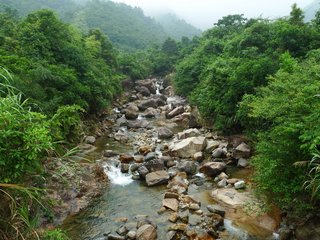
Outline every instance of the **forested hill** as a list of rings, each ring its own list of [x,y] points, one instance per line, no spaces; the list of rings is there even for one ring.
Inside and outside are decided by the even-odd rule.
[[[161,24],[164,29],[170,36],[176,40],[180,40],[182,37],[186,37],[191,38],[198,35],[201,35],[201,30],[200,30],[188,23],[184,20],[183,19],[179,19],[176,15],[171,13],[167,13],[167,14],[160,15],[155,17],[157,21]]]
[[[102,1],[97,0],[89,2],[74,14],[73,23],[85,31],[89,28],[100,28],[104,33],[108,35],[111,41],[122,48],[136,48],[141,49],[155,43],[162,43],[168,36],[160,24],[156,23],[154,19],[145,16],[143,12],[140,8],[134,8],[122,3],[115,3],[111,1]]]
[[[77,8],[78,4],[77,4],[72,0],[54,0],[56,1],[48,0],[25,0],[21,1],[11,0],[2,0],[0,4],[0,9],[4,6],[8,6],[13,9],[17,10],[20,16],[25,16],[33,11],[46,8],[46,9],[50,9],[56,11],[64,21],[69,21],[73,15]]]
[[[320,0],[314,0],[313,2],[304,9],[305,15],[305,20],[308,21],[312,20],[315,16],[315,14],[320,8]]]
[[[70,0],[59,0],[55,1],[47,0],[26,0],[22,1],[10,0],[3,0],[1,3],[17,10],[20,16],[25,16],[31,12],[38,9],[47,8],[51,9],[57,12],[62,20],[68,22],[72,23],[85,32],[93,28],[99,29],[110,38],[110,39],[116,46],[126,50],[137,49],[142,49],[150,46],[154,44],[159,44],[163,43],[165,39],[169,37],[180,40],[182,36],[190,37],[201,34],[201,31],[188,24],[184,21],[178,19],[172,15],[165,21],[162,17],[159,24],[155,19],[145,16],[141,8],[132,7],[122,3],[116,3],[111,1],[103,0],[78,1]]]

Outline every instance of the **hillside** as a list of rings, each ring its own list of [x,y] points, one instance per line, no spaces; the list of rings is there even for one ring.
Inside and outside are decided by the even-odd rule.
[[[191,38],[197,35],[201,35],[201,30],[200,30],[188,23],[184,20],[183,19],[179,19],[175,14],[167,13],[169,14],[165,14],[157,16],[156,17],[156,21],[160,23],[164,29],[170,36],[176,40],[180,40],[182,37],[186,37]]]
[[[2,4],[8,6],[13,9],[17,10],[20,16],[25,16],[31,12],[41,9],[50,9],[56,11],[63,20],[68,21],[72,18],[70,18],[76,10],[78,6],[73,0],[57,0],[53,1],[49,0],[26,0],[22,1],[10,0],[2,0],[1,3]],[[1,9],[1,4],[0,6]]]
[[[95,0],[89,2],[74,14],[73,23],[81,28],[81,29],[86,30],[89,28],[100,28],[104,33],[108,35],[111,41],[121,48],[133,48],[142,49],[154,43],[161,43],[168,37],[163,28],[151,18],[145,16],[143,12],[140,8],[134,8],[122,3],[115,3],[111,1],[103,1]]]
[[[314,18],[315,14],[320,8],[320,0],[314,0],[313,2],[304,9],[305,15],[305,20],[308,21],[312,20]]]

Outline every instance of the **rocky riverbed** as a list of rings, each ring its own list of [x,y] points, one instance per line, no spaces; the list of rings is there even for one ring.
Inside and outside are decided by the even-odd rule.
[[[201,126],[196,114],[183,98],[175,96],[170,85],[158,79],[139,80],[126,93],[127,101],[115,108],[112,114],[105,115],[102,124],[103,128],[98,139],[89,136],[85,140],[86,144],[97,147],[86,155],[103,167],[109,180],[105,193],[80,214],[67,218],[62,227],[68,230],[75,239],[136,239],[140,240],[169,239],[275,239],[279,221],[278,212],[266,209],[264,201],[255,197],[250,180],[250,158],[252,151],[246,138],[242,136],[221,137],[211,130]]]

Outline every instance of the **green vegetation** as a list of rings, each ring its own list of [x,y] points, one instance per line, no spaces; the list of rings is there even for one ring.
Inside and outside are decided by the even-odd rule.
[[[0,50],[1,54],[0,65],[11,71],[14,75],[15,80],[12,84],[19,89],[45,112],[51,112],[56,110],[60,105],[70,105],[77,104],[90,113],[95,113],[101,110],[107,106],[113,98],[116,93],[120,91],[119,86],[119,80],[122,76],[117,73],[117,66],[116,53],[107,37],[97,30],[90,30],[85,36],[75,28],[62,22],[56,17],[54,13],[48,10],[41,10],[27,16],[24,20],[18,21],[10,12],[6,11],[0,15],[0,21],[6,23],[0,26],[0,30],[3,34],[3,39],[0,43]],[[9,31],[7,25],[11,26]]]
[[[25,0],[21,2],[14,0],[5,0],[1,2],[0,6],[9,6],[10,8],[18,10],[17,14],[21,16],[25,16],[36,10],[43,9],[50,9],[56,11],[63,21],[73,24],[86,33],[93,29],[99,29],[102,33],[107,35],[115,46],[127,51],[143,50],[155,44],[161,44],[169,37],[179,40],[183,37],[191,38],[196,35],[200,35],[201,31],[182,20],[177,19],[174,15],[169,15],[164,17],[160,17],[157,22],[155,19],[145,16],[142,10],[136,7],[132,7],[122,3],[117,3],[105,0],[90,0],[86,1],[62,0],[55,1],[49,0]]]
[[[291,13],[289,17],[271,21],[264,19],[246,19],[241,15],[235,15],[227,16],[218,21],[215,27],[206,32],[192,52],[177,64],[174,79],[175,90],[180,94],[188,97],[191,103],[197,106],[205,119],[213,124],[215,128],[226,133],[234,133],[245,131],[255,143],[256,154],[252,162],[256,170],[255,179],[261,191],[272,193],[272,199],[278,203],[280,207],[287,209],[291,207],[296,210],[310,206],[310,196],[315,207],[320,201],[319,162],[318,154],[320,147],[320,109],[319,48],[320,33],[318,17],[311,24],[304,23],[303,11],[293,4]]]

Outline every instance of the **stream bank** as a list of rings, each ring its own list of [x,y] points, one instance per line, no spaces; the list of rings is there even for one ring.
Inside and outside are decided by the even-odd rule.
[[[163,81],[155,79],[137,81],[134,90],[127,94],[128,102],[117,107],[112,114],[105,116],[105,127],[103,136],[96,141],[90,141],[96,148],[85,156],[104,167],[109,180],[102,196],[97,198],[90,206],[76,215],[68,216],[62,227],[70,232],[72,239],[217,239],[272,239],[277,235],[273,233],[279,225],[279,214],[277,210],[265,214],[264,203],[254,197],[250,180],[251,170],[249,166],[250,148],[245,138],[238,136],[226,138],[220,136],[208,129],[202,128],[184,99],[174,95],[171,86],[163,86]]]

